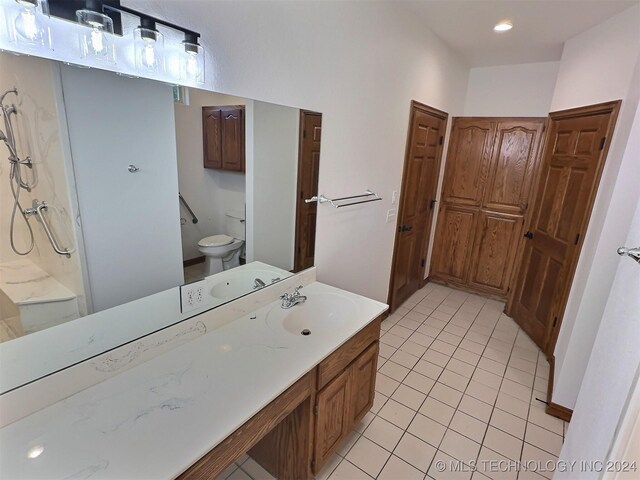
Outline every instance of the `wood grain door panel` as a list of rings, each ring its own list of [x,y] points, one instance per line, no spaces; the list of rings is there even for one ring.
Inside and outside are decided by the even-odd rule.
[[[351,369],[346,369],[317,394],[316,401],[317,408],[315,442],[315,462],[318,466],[323,464],[339,445],[340,441],[348,434],[352,426],[349,404],[351,397],[351,383],[350,379]]]
[[[458,283],[466,283],[473,244],[475,228],[478,215],[478,211],[462,207],[446,205],[441,207],[439,214],[435,241],[433,259],[431,266],[431,275],[440,276]]]
[[[455,118],[453,124],[448,156],[446,164],[442,198],[444,202],[460,205],[480,206],[484,190],[484,186],[491,155],[495,133],[495,123],[484,119],[473,119]]]
[[[245,132],[244,107],[221,108],[222,136],[222,153],[223,169],[234,171],[245,171]]]
[[[222,128],[221,111],[215,107],[202,107],[203,121],[203,159],[205,168],[222,168]]]
[[[378,342],[376,342],[360,355],[351,368],[353,369],[351,390],[352,396],[351,404],[352,406],[351,417],[352,425],[356,423],[372,408],[375,392],[375,379],[377,370],[378,348]]]
[[[544,119],[537,119],[529,121],[520,121],[498,122],[488,182],[483,203],[483,208],[507,213],[524,214],[527,207],[534,173],[537,165],[537,161],[544,125]]]
[[[493,212],[480,211],[479,215],[469,280],[470,284],[482,290],[486,290],[497,295],[506,295],[508,290],[519,240],[521,235],[523,219],[521,215],[512,215]]]
[[[611,137],[619,103],[613,103],[562,112],[552,113],[547,143],[545,147],[542,169],[536,190],[536,200],[528,228],[533,237],[523,242],[523,251],[514,289],[507,308],[513,317],[540,347],[549,353],[552,346],[550,340],[557,331],[569,292],[583,237],[586,230],[606,153],[607,138]]]

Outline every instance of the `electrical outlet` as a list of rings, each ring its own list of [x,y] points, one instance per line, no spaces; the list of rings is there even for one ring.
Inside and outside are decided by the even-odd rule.
[[[181,313],[187,313],[202,308],[205,304],[205,292],[206,280],[200,280],[200,281],[180,286],[181,300]]]

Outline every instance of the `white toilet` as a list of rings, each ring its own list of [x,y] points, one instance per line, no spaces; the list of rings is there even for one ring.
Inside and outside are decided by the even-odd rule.
[[[225,226],[226,234],[220,234],[206,237],[198,242],[198,249],[205,257],[205,275],[207,276],[221,272],[239,265],[239,261],[240,253],[245,241],[245,216],[243,212],[230,211],[226,213],[225,222]]]

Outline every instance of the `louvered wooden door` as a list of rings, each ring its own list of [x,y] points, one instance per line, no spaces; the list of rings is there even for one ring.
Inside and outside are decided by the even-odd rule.
[[[538,118],[511,119],[495,118],[455,118],[446,164],[442,195],[430,272],[430,277],[485,293],[506,297],[509,289],[521,233],[524,215],[527,209],[533,180],[537,167],[545,120]]]
[[[549,350],[554,338],[554,326],[558,329],[557,320],[564,309],[583,237],[587,226],[605,158],[607,139],[611,137],[619,103],[613,103],[562,112],[552,113],[548,137],[530,225],[523,247],[523,251],[513,295],[507,310],[542,350]]]

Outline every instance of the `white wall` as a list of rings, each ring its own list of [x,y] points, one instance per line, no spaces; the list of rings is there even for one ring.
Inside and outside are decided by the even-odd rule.
[[[613,252],[607,260],[617,268],[615,277],[597,333],[576,403],[576,407],[559,458],[568,462],[606,460],[627,401],[633,389],[640,362],[640,349],[637,344],[640,337],[640,266],[630,258],[620,258]],[[637,108],[630,141],[624,154],[624,161],[629,160],[635,164],[635,182],[640,176],[640,108]],[[640,203],[636,202],[635,215],[632,210],[630,215],[632,224],[627,236],[622,235],[622,244],[632,247],[640,245]],[[581,472],[579,478],[583,480],[601,478],[599,472]],[[577,478],[576,472],[563,474],[559,473],[553,478]],[[638,458],[625,458],[627,462]]]
[[[190,27],[202,33],[202,41],[208,53],[207,88],[231,94],[323,112],[323,133],[319,188],[326,196],[340,196],[359,193],[370,188],[380,193],[384,201],[336,210],[325,205],[319,208],[316,260],[319,280],[386,302],[396,223],[385,224],[386,211],[391,207],[391,191],[400,189],[410,103],[414,99],[455,115],[462,115],[469,68],[417,19],[390,3],[366,2],[249,2],[221,1],[216,3],[146,0],[127,0],[125,4]]]
[[[16,85],[19,92],[18,96],[10,94],[5,99],[6,104],[15,104],[19,113],[12,118],[19,153],[23,159],[30,155],[34,165],[34,169],[22,168],[22,172],[28,182],[35,185],[31,192],[20,191],[20,201],[23,208],[30,208],[33,199],[46,200],[50,207],[46,213],[57,239],[62,246],[75,250],[70,258],[55,253],[42,227],[35,217],[29,220],[35,239],[35,246],[27,258],[47,272],[77,295],[80,314],[86,314],[85,296],[80,262],[73,219],[72,196],[76,194],[68,187],[67,178],[73,174],[66,169],[63,143],[66,132],[61,132],[61,123],[64,127],[64,112],[59,116],[57,102],[58,95],[53,77],[60,75],[58,64],[44,59],[0,53],[0,94]],[[10,246],[10,218],[13,205],[13,197],[10,190],[8,152],[3,142],[0,142],[0,262],[6,262],[23,258],[14,253]],[[19,213],[16,217],[15,231],[18,249],[24,251],[28,248],[30,239],[27,227]],[[3,120],[0,129],[5,130]]]
[[[187,210],[180,204],[180,215],[188,221],[181,227],[183,259],[187,260],[201,256],[197,246],[199,240],[210,235],[225,233],[225,213],[230,210],[245,211],[245,173],[208,169],[204,169],[203,161],[202,106],[245,105],[246,99],[190,88],[189,93],[189,105],[175,104],[176,137],[179,189],[200,222],[193,224]]]
[[[295,235],[295,228],[299,124],[299,109],[255,101],[254,106],[254,154],[253,175],[247,180],[252,182],[253,194],[254,227],[253,234],[253,259],[289,271],[293,269]]]
[[[543,62],[536,63],[481,67],[471,68],[464,110],[464,116],[523,116],[546,117],[550,109],[560,62]]]
[[[109,72],[62,66],[61,72],[69,134],[86,256],[94,310],[98,311],[179,285],[183,280],[178,201],[178,187],[173,96],[170,86],[153,81],[121,77]],[[141,170],[132,174],[127,169],[130,163]]]
[[[640,196],[637,180],[640,176],[637,158],[622,158],[640,95],[640,78],[639,67],[640,39],[637,28],[640,21],[640,6],[636,6],[571,39],[565,44],[552,104],[553,111],[619,99],[623,102],[578,264],[555,351],[556,365],[553,395],[553,402],[573,409],[601,320],[605,305],[613,280],[617,263],[615,251],[623,243]]]

